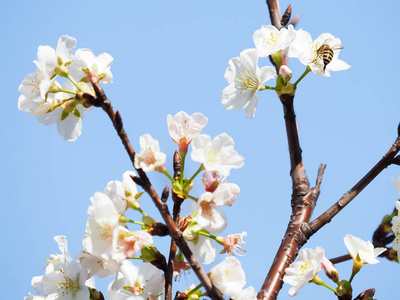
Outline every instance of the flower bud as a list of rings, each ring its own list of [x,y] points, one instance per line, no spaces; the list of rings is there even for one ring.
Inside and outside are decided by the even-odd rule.
[[[336,283],[339,282],[339,278],[337,269],[335,267],[331,262],[330,260],[325,257],[324,257],[321,262],[321,266],[328,278],[332,280],[332,281]]]
[[[217,188],[221,181],[221,176],[218,172],[214,171],[205,171],[203,174],[202,180],[204,185],[207,192],[214,192],[216,188]]]
[[[282,65],[279,70],[279,75],[282,76],[282,77],[286,82],[290,81],[290,80],[292,76],[292,72],[288,66],[286,65]]]

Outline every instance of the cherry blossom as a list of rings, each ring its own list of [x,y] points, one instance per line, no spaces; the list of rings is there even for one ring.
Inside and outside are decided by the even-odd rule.
[[[354,261],[358,261],[362,264],[375,264],[380,262],[375,258],[386,250],[386,248],[379,247],[375,248],[373,244],[369,241],[366,242],[349,234],[344,237],[344,242],[347,248],[350,255]]]
[[[241,266],[240,261],[236,258],[231,256],[228,257],[222,262],[211,269],[209,273],[209,276],[211,280],[221,293],[225,295],[231,296],[239,294],[246,283],[245,274]]]
[[[110,300],[139,300],[156,299],[160,300],[165,298],[164,293],[164,276],[161,271],[149,263],[143,263],[138,267],[133,265],[132,261],[125,260],[121,268],[120,272],[118,272],[114,281],[108,287],[107,295]]]
[[[172,138],[176,144],[178,144],[180,149],[185,150],[191,142],[202,130],[206,125],[208,121],[207,117],[200,113],[196,113],[189,116],[185,111],[180,111],[173,117],[169,114],[167,117],[167,121],[169,133]]]
[[[295,296],[299,292],[304,285],[313,280],[321,269],[321,262],[324,257],[324,248],[318,247],[314,250],[308,248],[301,251],[296,261],[286,268],[286,273],[283,279],[284,282],[293,285],[289,290],[289,296]]]
[[[261,29],[254,32],[253,38],[256,48],[259,53],[260,57],[264,57],[268,56],[288,47],[293,40],[295,39],[296,35],[293,25],[289,24],[288,29],[282,27],[279,31],[274,25],[263,25]]]
[[[134,164],[137,169],[141,168],[145,172],[153,171],[156,170],[160,170],[164,164],[166,159],[166,155],[160,151],[159,142],[152,138],[150,134],[145,134],[140,137],[140,153],[136,154]]]
[[[110,70],[112,64],[114,59],[112,56],[106,53],[102,53],[96,57],[93,52],[89,49],[78,49],[75,54],[74,60],[69,69],[71,76],[79,81],[87,79],[88,74],[92,79],[96,79],[92,82],[98,82],[106,84],[113,82],[113,76]]]
[[[247,236],[247,232],[243,232],[240,234],[235,234],[229,235],[225,239],[225,237],[218,236],[216,240],[216,241],[220,244],[225,248],[220,252],[221,254],[225,253],[233,255],[238,255],[237,249],[243,252],[245,252],[246,251],[237,244],[244,244],[243,237]]]
[[[115,180],[109,182],[104,190],[104,192],[112,201],[117,212],[122,216],[124,216],[126,211],[128,207],[128,202],[132,204],[132,206],[140,204],[140,200],[135,197],[137,193],[137,189],[136,185],[133,181],[130,176],[136,176],[136,173],[132,171],[126,171],[123,175],[123,182]]]
[[[59,38],[56,50],[49,46],[39,46],[37,56],[39,64],[44,64],[46,71],[51,78],[57,73],[56,69],[62,66],[66,67],[66,65],[70,64],[73,58],[73,52],[76,46],[76,39],[71,37],[67,35],[64,35]]]
[[[257,300],[257,292],[253,289],[255,288],[251,286],[243,290],[238,294],[231,298],[234,300]]]
[[[56,236],[55,239],[57,242],[62,253],[61,255],[52,255],[48,265],[46,268],[46,274],[42,276],[37,276],[32,279],[32,287],[36,290],[38,294],[45,292],[44,296],[25,297],[25,299],[35,300],[44,299],[82,300],[89,299],[90,296],[88,287],[94,288],[94,278],[88,279],[87,269],[80,267],[79,263],[71,259],[68,250],[66,236]]]
[[[345,62],[339,59],[338,58],[341,47],[341,43],[340,39],[335,37],[328,33],[321,34],[317,39],[313,41],[310,34],[304,30],[300,29],[297,33],[295,40],[290,45],[288,55],[290,57],[295,57],[299,59],[302,64],[310,66],[311,70],[315,73],[322,76],[330,77],[330,71],[339,71],[347,69],[351,67]],[[333,51],[333,57],[329,64],[325,66],[321,55],[318,55],[318,49],[324,44],[328,45]]]
[[[400,174],[397,179],[393,179],[393,177],[391,180],[394,185],[396,188],[399,194],[399,200],[400,198]]]
[[[229,84],[222,92],[222,103],[227,110],[237,110],[244,109],[247,115],[247,118],[253,118],[254,116],[258,101],[258,91],[265,89],[265,82],[273,78],[276,74],[275,68],[271,66],[265,66],[260,69],[258,66],[258,61],[259,57],[256,49],[246,49],[241,53],[239,57],[232,58],[229,62],[224,76]]]
[[[244,164],[244,158],[241,156],[233,149],[234,145],[233,139],[224,132],[216,137],[212,141],[210,136],[203,134],[199,135],[193,140],[191,157],[194,161],[201,162],[206,170],[216,170],[224,176],[229,176],[230,170],[242,167]]]

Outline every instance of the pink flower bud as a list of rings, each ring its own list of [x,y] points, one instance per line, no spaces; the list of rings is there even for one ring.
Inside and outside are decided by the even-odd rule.
[[[292,71],[290,69],[287,65],[282,65],[279,70],[279,75],[281,75],[283,79],[287,82],[291,79],[292,75]]]
[[[203,173],[203,177],[202,180],[204,185],[207,192],[214,192],[215,190],[221,182],[221,176],[218,172],[214,171],[206,171]]]
[[[337,269],[335,267],[331,262],[330,260],[325,257],[324,257],[321,262],[321,266],[328,278],[329,278],[336,283],[339,282],[339,278]]]

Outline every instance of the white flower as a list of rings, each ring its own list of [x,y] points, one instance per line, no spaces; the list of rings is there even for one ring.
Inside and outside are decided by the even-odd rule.
[[[85,252],[106,260],[114,259],[116,251],[119,228],[119,220],[113,203],[108,196],[97,191],[92,198],[91,196],[91,201],[93,205],[89,207],[88,212],[92,217],[88,219],[86,229],[86,235],[83,239],[83,248]]]
[[[228,257],[222,262],[214,267],[210,270],[209,275],[210,279],[216,287],[222,294],[232,296],[238,294],[245,285],[246,283],[245,274],[238,259],[232,256]]]
[[[167,117],[167,121],[169,133],[173,140],[177,144],[181,147],[187,147],[190,143],[194,137],[196,137],[200,133],[207,123],[208,121],[207,117],[200,113],[196,113],[190,116],[184,111],[180,111],[173,117],[169,114]]]
[[[290,57],[297,57],[303,65],[309,65],[313,72],[319,75],[330,77],[330,71],[339,71],[347,69],[351,67],[345,62],[337,58],[340,52],[341,43],[340,39],[334,37],[328,33],[323,33],[313,42],[311,36],[307,31],[301,30],[297,31],[296,39],[290,44],[288,55]],[[326,68],[324,72],[324,64],[322,55],[318,55],[317,51],[324,44],[328,45],[333,51],[333,56],[331,61],[326,66]]]
[[[46,295],[42,298],[38,297],[26,298],[31,300],[46,299],[80,300],[85,300],[90,298],[88,287],[94,288],[94,279],[88,279],[87,274],[87,270],[84,268],[81,269],[79,263],[71,259],[67,247],[67,241],[65,236],[56,236],[55,239],[59,245],[59,247],[63,254],[59,256],[57,255],[53,255],[46,269],[46,274],[42,276],[37,276],[32,279],[32,285],[34,289],[36,289],[39,294],[44,291]]]
[[[283,279],[284,282],[293,285],[289,290],[289,296],[295,296],[300,291],[303,286],[309,282],[314,279],[317,274],[321,269],[321,262],[324,257],[324,248],[318,247],[314,250],[308,248],[301,250],[296,262],[292,263],[286,270],[286,273]]]
[[[246,49],[241,53],[239,57],[232,58],[229,62],[224,76],[229,84],[222,92],[222,103],[227,110],[235,110],[244,109],[247,114],[247,118],[253,118],[254,116],[258,101],[257,91],[265,89],[264,83],[273,78],[276,74],[275,68],[271,66],[265,66],[260,69],[258,66],[258,54],[256,49]]]
[[[35,295],[29,292],[29,296],[24,297],[24,300],[44,300],[47,298],[47,294],[46,296],[39,295]]]
[[[64,35],[59,38],[56,50],[55,50],[49,46],[39,46],[38,49],[37,57],[40,64],[44,64],[49,77],[53,77],[55,73],[55,68],[68,62],[72,61],[73,57],[73,52],[76,46],[76,39],[72,38],[67,35]]]
[[[369,241],[366,242],[349,234],[344,237],[344,242],[347,248],[350,255],[353,259],[358,261],[362,264],[375,264],[379,262],[376,258],[378,256],[386,250],[386,248],[379,247],[375,248],[373,244]]]
[[[116,272],[120,270],[121,265],[122,264],[113,259],[104,259],[88,253],[81,251],[76,255],[76,259],[85,269],[90,270],[88,277],[89,279],[95,275],[100,278],[111,276],[115,274]]]
[[[92,76],[93,75],[98,77],[98,81],[105,84],[113,82],[113,76],[110,70],[112,64],[114,59],[112,56],[106,53],[102,53],[96,57],[93,52],[89,49],[78,49],[75,54],[74,60],[69,69],[71,76],[79,81],[87,76],[88,72],[93,72]]]
[[[234,300],[257,300],[257,293],[252,286],[249,287],[243,290],[238,294],[231,298]]]
[[[253,38],[256,48],[259,53],[260,57],[265,57],[275,53],[289,46],[291,42],[295,39],[296,35],[293,25],[289,25],[287,30],[285,27],[279,30],[274,26],[270,25],[266,26],[264,24],[261,29],[254,32]]]
[[[132,261],[125,260],[121,268],[121,271],[117,273],[116,278],[108,287],[107,295],[110,300],[141,300],[154,299],[151,294],[157,297],[156,299],[160,300],[165,298],[164,293],[164,276],[161,271],[149,263],[144,263],[138,267],[133,265]]]
[[[153,240],[152,236],[148,233],[143,231],[139,231],[131,232],[127,228],[123,226],[119,226],[119,237],[117,245],[118,251],[118,255],[117,255],[119,262],[127,258],[132,258],[136,256],[142,249],[145,246],[153,244]]]
[[[87,108],[75,101],[75,95],[62,92],[55,94],[54,99],[48,98],[46,102],[50,109],[45,113],[36,117],[41,124],[49,126],[57,122],[57,131],[65,140],[74,141],[81,135],[82,127],[82,121],[84,117],[84,113],[92,108]],[[63,86],[63,89],[71,91],[77,91],[77,89],[70,81],[66,81]],[[85,90],[90,91],[89,85],[82,84],[82,88]]]
[[[141,168],[145,172],[153,171],[156,170],[164,165],[166,159],[166,155],[160,151],[159,142],[152,138],[150,134],[145,134],[140,137],[140,153],[136,154],[134,164],[137,169]]]
[[[135,195],[137,194],[137,189],[136,185],[133,181],[130,176],[136,176],[136,173],[132,171],[126,171],[123,175],[123,180],[122,182],[115,180],[108,183],[104,191],[107,196],[111,199],[114,204],[115,208],[120,215],[124,216],[127,209],[127,201],[132,201],[139,203],[139,199],[135,199]]]
[[[391,180],[394,185],[396,188],[399,194],[399,200],[400,198],[400,175],[396,178],[398,179],[394,179],[392,178]]]
[[[45,70],[44,65],[40,66],[36,61],[37,67],[37,71],[33,73],[27,75],[21,84],[18,89],[21,94],[18,100],[18,108],[22,111],[26,111],[32,115],[36,115],[35,116],[47,113],[48,109],[44,111],[43,106],[46,102],[46,94],[50,88],[51,82],[49,77]]]
[[[200,135],[195,138],[192,143],[192,149],[191,157],[194,161],[201,162],[204,166],[206,170],[216,170],[224,176],[229,176],[231,168],[241,168],[244,164],[244,158],[241,156],[233,149],[234,145],[233,139],[225,133],[216,136],[212,142],[210,136],[203,134]]]
[[[230,194],[228,190],[220,190],[220,193],[217,189],[214,193],[206,192],[201,195],[197,201],[198,211],[196,215],[196,219],[199,225],[203,227],[208,231],[223,231],[227,224],[227,220],[226,216],[224,212],[217,209],[219,206],[224,204],[225,199],[230,197]]]
[[[190,249],[198,261],[203,264],[209,264],[216,260],[217,256],[217,252],[216,247],[212,239],[209,238],[201,235],[198,235],[198,239],[190,241],[186,241]],[[186,233],[186,229],[184,232]]]

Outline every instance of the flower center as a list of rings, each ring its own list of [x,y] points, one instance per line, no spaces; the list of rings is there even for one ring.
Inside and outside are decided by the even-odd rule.
[[[308,269],[310,268],[310,260],[306,260],[303,265],[300,266],[300,273],[299,271],[296,275],[296,278],[298,278],[302,276],[303,276],[304,272]]]
[[[240,93],[242,93],[244,88],[246,90],[250,89],[252,91],[256,91],[258,87],[259,83],[258,79],[256,78],[255,77],[250,70],[241,70],[243,71],[239,71],[239,73],[241,76],[240,78],[236,78],[236,81],[238,84],[239,85],[234,87],[236,88],[240,88]]]
[[[269,37],[262,40],[262,44],[263,43],[271,48],[273,48],[277,46],[277,42],[279,37],[281,34],[282,33],[275,34],[271,32]]]
[[[152,147],[149,147],[146,154],[144,156],[143,160],[147,165],[151,165],[155,163],[156,163],[156,159],[153,151],[151,148]]]
[[[221,151],[219,150],[217,151],[211,151],[207,153],[207,160],[211,163],[215,163],[219,161],[219,155]]]
[[[60,292],[62,296],[65,296],[69,294],[73,294],[77,292],[79,289],[79,278],[74,278],[76,277],[71,276],[71,274],[67,274],[69,275],[64,275],[64,279],[58,283],[59,284],[55,286],[59,289],[57,291],[59,294]]]
[[[105,241],[109,240],[113,238],[113,227],[108,223],[104,223],[100,226],[101,232],[99,238],[104,241]]]

